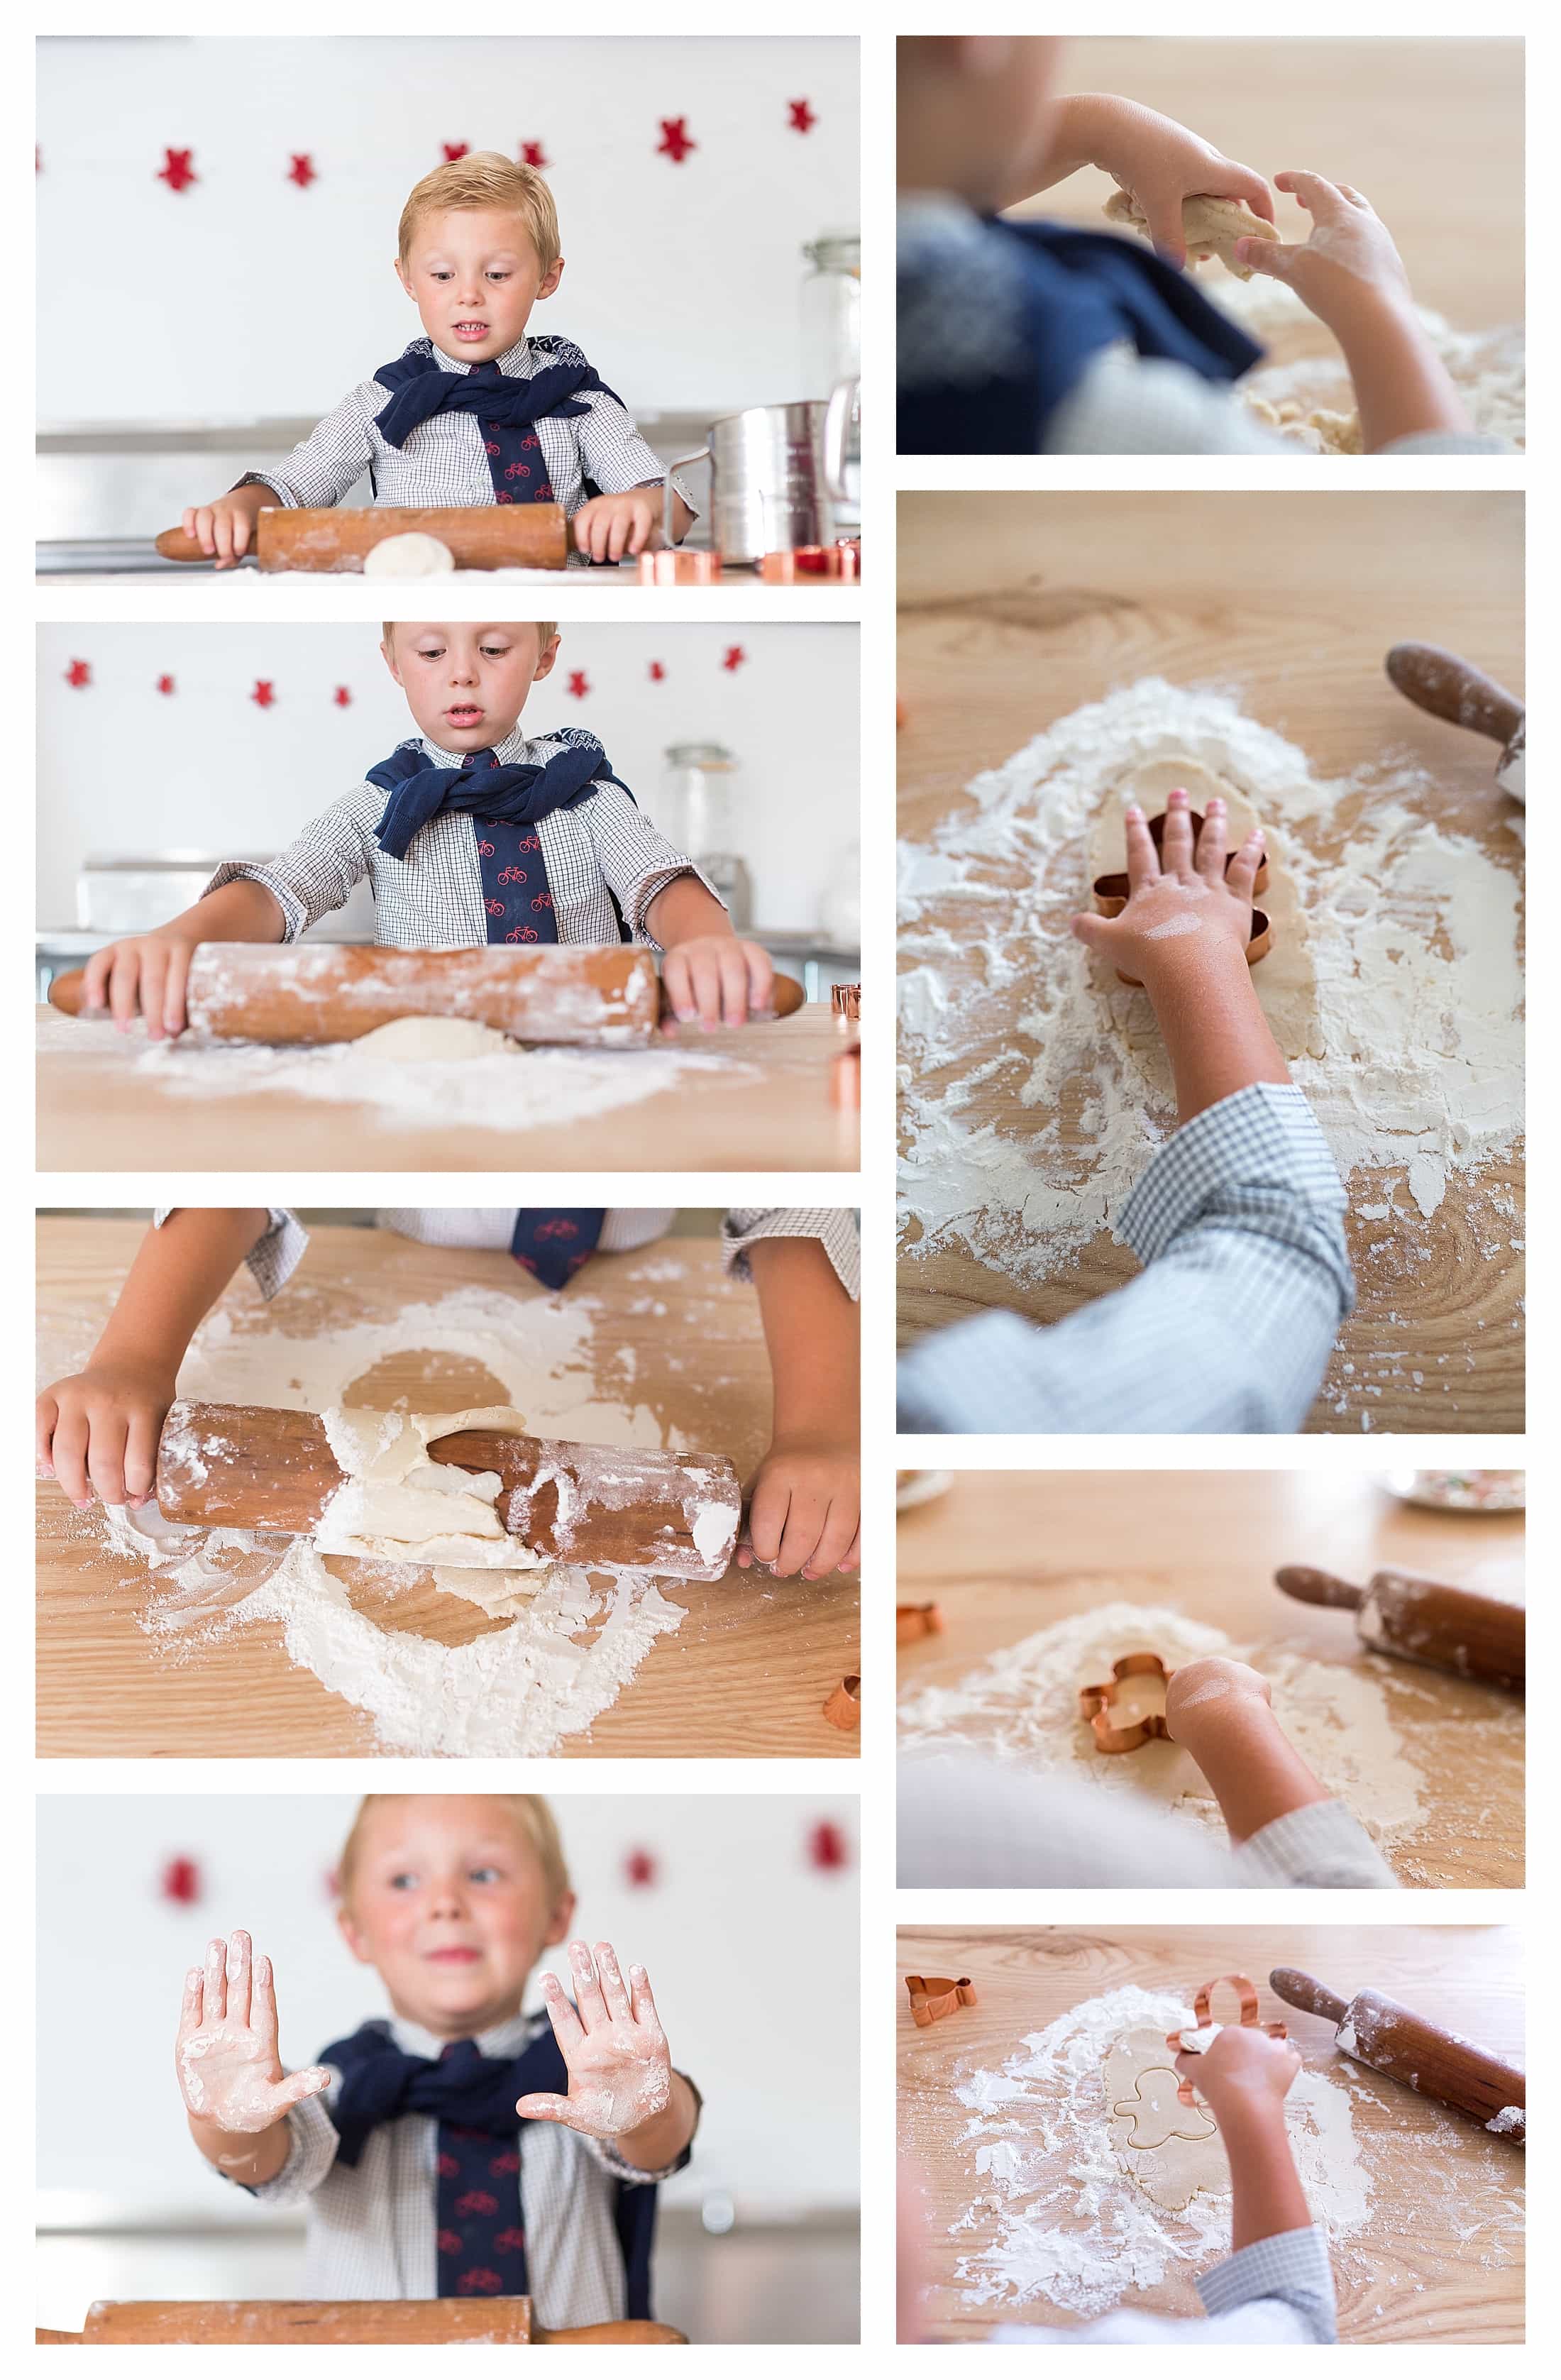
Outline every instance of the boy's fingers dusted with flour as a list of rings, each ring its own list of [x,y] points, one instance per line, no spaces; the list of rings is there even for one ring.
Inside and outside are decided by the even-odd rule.
[[[1142,884],[1155,880],[1160,872],[1159,861],[1144,812],[1139,806],[1129,806],[1124,814],[1124,835],[1126,850],[1126,867],[1131,891]]]
[[[555,2037],[567,2060],[572,2047],[584,2039],[584,2028],[575,2009],[570,2002],[559,1978],[551,1970],[544,1973],[542,1982],[545,2002]]]
[[[1206,880],[1217,884],[1225,879],[1227,814],[1226,804],[1222,798],[1214,795],[1208,802],[1204,829],[1198,839],[1194,860],[1196,872]]]

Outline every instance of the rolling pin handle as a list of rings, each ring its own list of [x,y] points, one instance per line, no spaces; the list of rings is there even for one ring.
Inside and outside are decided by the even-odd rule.
[[[1270,1973],[1270,1988],[1289,2005],[1338,2023],[1347,2013],[1348,2002],[1303,1971],[1279,1967]]]
[[[1275,1582],[1283,1593],[1301,1602],[1327,1608],[1360,1609],[1366,1600],[1366,1590],[1327,1572],[1303,1566],[1287,1566],[1276,1572]]]
[[[1406,642],[1390,649],[1384,666],[1392,684],[1409,699],[1425,711],[1507,746],[1524,721],[1525,706],[1474,664],[1437,646]]]
[[[84,978],[84,970],[78,967],[53,978],[48,989],[49,1003],[65,1014],[76,1016],[82,1013]]]

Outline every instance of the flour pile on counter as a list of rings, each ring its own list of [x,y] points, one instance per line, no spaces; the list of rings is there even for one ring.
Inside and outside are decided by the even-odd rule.
[[[440,1582],[505,1623],[455,1646],[386,1624],[357,1607],[310,1539],[230,1529],[183,1531],[148,1509],[108,1515],[109,1543],[149,1572],[142,1627],[170,1652],[195,1658],[203,1645],[252,1624],[280,1623],[288,1658],[371,1719],[380,1749],[408,1755],[461,1757],[543,1756],[611,1706],[658,1636],[676,1632],[684,1615],[648,1572],[599,1573],[563,1564],[502,1573],[507,1595],[494,1606],[463,1566]],[[496,1292],[464,1287],[382,1323],[338,1324],[322,1292],[318,1336],[236,1329],[227,1311],[212,1316],[198,1333],[179,1377],[183,1397],[331,1413],[369,1401],[360,1384],[387,1359],[415,1349],[430,1377],[480,1367],[537,1432],[622,1446],[660,1447],[663,1437],[647,1406],[609,1402],[595,1388],[587,1354],[597,1301],[577,1292],[568,1302],[529,1297],[522,1307]],[[386,1597],[425,1582],[428,1569],[379,1559],[373,1585]],[[79,1367],[86,1347],[47,1345],[41,1351],[44,1378]],[[442,1427],[481,1426],[481,1412],[446,1415]],[[288,1293],[293,1314],[308,1310],[302,1284]],[[478,1484],[458,1469],[452,1475],[463,1492]],[[343,1511],[344,1544],[354,1538],[351,1514]]]
[[[967,2069],[953,2095],[970,2112],[963,2137],[983,2186],[949,2230],[980,2237],[957,2263],[956,2277],[966,2304],[1013,2309],[1042,2300],[1087,2318],[1107,2312],[1131,2290],[1153,2288],[1182,2263],[1203,2270],[1230,2249],[1230,2200],[1228,2191],[1199,2192],[1181,2214],[1157,2206],[1124,2171],[1112,2141],[1101,2074],[1105,2055],[1121,2036],[1144,2027],[1164,2034],[1196,2020],[1180,1995],[1127,1985],[1081,2003],[1019,2045],[998,2069]],[[1320,2071],[1303,2068],[1285,2102],[1291,2143],[1313,2216],[1336,2244],[1361,2231],[1369,2217],[1373,2190],[1354,2133],[1349,2095]]]
[[[1519,880],[1470,837],[1446,832],[1410,805],[1427,785],[1421,772],[1383,765],[1335,783],[1314,776],[1304,754],[1219,692],[1176,686],[1151,676],[1070,714],[968,789],[974,801],[940,823],[927,843],[901,844],[901,953],[911,964],[900,978],[903,1249],[914,1259],[954,1240],[1023,1285],[1055,1277],[1115,1218],[1151,1155],[1174,1127],[1175,1103],[1163,1051],[1119,1030],[1137,993],[1099,988],[1067,921],[1087,900],[1085,849],[1095,820],[1128,767],[1189,758],[1232,783],[1286,835],[1289,861],[1308,921],[1325,1056],[1292,1067],[1347,1178],[1367,1168],[1386,1175],[1386,1200],[1363,1214],[1412,1220],[1436,1211],[1450,1174],[1490,1166],[1513,1149],[1523,1125]],[[994,997],[1017,1003],[1012,1047],[974,1064],[970,1051],[991,1033]],[[1500,1182],[1488,1195],[1498,1238],[1512,1202]],[[1000,1123],[972,1114],[979,1095],[1002,1099]]]

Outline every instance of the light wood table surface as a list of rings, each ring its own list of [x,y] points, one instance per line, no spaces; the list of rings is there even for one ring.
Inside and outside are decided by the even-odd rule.
[[[828,1006],[815,1002],[785,1019],[754,1025],[720,1038],[685,1029],[677,1046],[728,1061],[731,1070],[687,1072],[672,1087],[606,1112],[509,1132],[457,1122],[410,1127],[368,1103],[335,1103],[283,1090],[248,1089],[204,1100],[136,1067],[139,1040],[102,1055],[96,1046],[78,1055],[56,1047],[63,1022],[46,1008],[38,1012],[49,1046],[37,1056],[38,1165],[43,1171],[245,1171],[284,1163],[290,1171],[510,1172],[519,1169],[609,1172],[761,1170],[778,1172],[854,1170],[859,1160],[859,1114],[830,1103],[830,1062],[842,1046]]]
[[[44,1756],[344,1756],[378,1751],[370,1720],[285,1658],[280,1625],[260,1621],[172,1659],[137,1624],[147,1599],[145,1571],[108,1551],[52,1481],[38,1483],[38,1752]],[[859,1670],[857,1580],[768,1580],[734,1568],[724,1584],[672,1583],[667,1595],[689,1614],[676,1633],[657,1640],[616,1704],[559,1748],[558,1757],[855,1757],[859,1742],[822,1718],[822,1704],[844,1674]],[[579,1283],[599,1305],[585,1357],[600,1400],[649,1407],[664,1431],[680,1430],[691,1446],[728,1453],[744,1478],[768,1442],[769,1370],[753,1290],[723,1277],[716,1242],[679,1238],[628,1254],[596,1257]],[[294,1282],[267,1308],[243,1281],[224,1300],[236,1333],[300,1335],[393,1316],[470,1284],[514,1295],[518,1307],[546,1293],[521,1278],[508,1255],[422,1246],[380,1230],[319,1227]],[[42,1216],[38,1228],[38,1303],[45,1327],[79,1324],[83,1344],[106,1317],[144,1231],[139,1222]],[[380,1364],[360,1386],[367,1400],[406,1398],[425,1411],[509,1400],[484,1365],[415,1349]],[[328,1568],[384,1623],[457,1645],[500,1623],[431,1585],[385,1598],[368,1563],[328,1557]],[[251,1556],[241,1576],[254,1585],[273,1564]],[[672,1256],[684,1277],[665,1278]]]
[[[1135,100],[1178,120],[1232,159],[1269,179],[1287,168],[1313,171],[1361,190],[1392,233],[1419,302],[1445,314],[1457,331],[1482,331],[1522,319],[1524,304],[1524,58],[1518,38],[1228,37],[1081,38],[1064,42],[1059,88],[1065,92],[1106,91]],[[1089,166],[1016,211],[1107,230],[1101,211],[1116,187],[1107,174]],[[1332,335],[1311,318],[1260,334],[1275,363],[1339,353]],[[1305,240],[1310,220],[1291,197],[1276,192],[1276,227],[1289,244]],[[1202,281],[1216,297],[1229,283],[1220,276]]]
[[[1080,2318],[1043,2300],[1007,2311],[964,2305],[954,2268],[996,2235],[996,2218],[979,2210],[975,2226],[949,2238],[949,2226],[991,2190],[988,2177],[976,2173],[967,2110],[952,2096],[953,2085],[974,2067],[998,2068],[1024,2039],[1083,2000],[1127,1985],[1187,1992],[1221,1973],[1247,1973],[1260,1985],[1263,2018],[1282,2017],[1306,2064],[1338,2082],[1350,2071],[1333,2046],[1333,2025],[1283,2006],[1266,1986],[1269,1972],[1281,1964],[1307,1970],[1347,1997],[1371,1986],[1521,2066],[1524,2055],[1522,1944],[1516,1928],[1234,1925],[1216,1927],[901,1928],[896,1946],[900,2148],[925,2189],[923,2338],[975,2344],[996,2322],[1011,2319],[1071,2327]],[[1357,2067],[1351,2115],[1374,2193],[1367,2227],[1332,2250],[1341,2343],[1515,2343],[1524,2337],[1523,2150],[1403,2087]],[[972,1977],[980,2003],[928,2028],[914,2027],[902,1977],[916,1973]],[[1151,2289],[1131,2291],[1121,2301],[1131,2309],[1192,2317],[1201,2313],[1191,2265]],[[1088,2230],[1060,2196],[1047,2210],[1059,2228]]]
[[[1283,1564],[1313,1566],[1363,1584],[1376,1569],[1399,1569],[1513,1598],[1522,1590],[1524,1515],[1445,1513],[1402,1504],[1374,1475],[1328,1471],[957,1472],[946,1495],[901,1515],[897,1534],[899,1600],[939,1603],[946,1633],[899,1648],[900,1684],[952,1683],[994,1652],[1062,1619],[1111,1601],[1172,1608],[1260,1649],[1283,1650],[1370,1674],[1383,1687],[1422,1779],[1424,1830],[1388,1854],[1406,1885],[1519,1888],[1524,1880],[1524,1762],[1522,1702],[1499,1691],[1365,1651],[1349,1612],[1312,1608],[1282,1595],[1271,1581]]]
[[[900,685],[909,715],[900,740],[901,832],[914,842],[976,807],[963,789],[1068,713],[1144,676],[1234,686],[1242,710],[1300,746],[1320,775],[1337,778],[1393,759],[1430,776],[1428,792],[1393,785],[1407,806],[1478,842],[1496,864],[1519,875],[1522,851],[1505,821],[1518,813],[1493,783],[1498,748],[1422,714],[1388,685],[1382,664],[1391,644],[1413,638],[1465,652],[1520,696],[1523,685],[1522,497],[1512,492],[906,494],[900,499]],[[1494,1232],[1470,1208],[1493,1183],[1508,1185],[1521,1207],[1521,1152],[1471,1177],[1451,1173],[1443,1204],[1405,1248],[1403,1228],[1348,1219],[1358,1292],[1306,1427],[1359,1433],[1364,1410],[1374,1431],[1520,1430],[1524,1427],[1521,1220]],[[1102,1232],[1061,1276],[1027,1290],[953,1245],[900,1269],[903,1340],[998,1305],[1049,1323],[1133,1276],[1136,1259]],[[1014,1024],[1035,999],[1032,982],[989,997],[985,1031],[961,1057],[961,1075],[997,1057],[1019,1057],[971,1096],[962,1114],[1027,1141],[1035,1126],[1017,1098],[1028,1064]],[[1402,1168],[1354,1176],[1351,1208],[1384,1200]]]

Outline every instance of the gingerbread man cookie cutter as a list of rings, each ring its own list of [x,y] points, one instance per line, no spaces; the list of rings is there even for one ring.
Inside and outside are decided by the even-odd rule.
[[[903,1644],[919,1641],[922,1637],[943,1633],[944,1621],[940,1608],[935,1601],[923,1604],[898,1604],[896,1608],[896,1624],[897,1643]]]
[[[953,2013],[958,2007],[977,2005],[977,1996],[970,1978],[926,1978],[911,1974],[905,1978],[914,2020],[918,2027],[926,2027]]]
[[[1168,1685],[1174,1673],[1156,1652],[1142,1652],[1126,1655],[1113,1662],[1110,1681],[1080,1688],[1080,1717],[1092,1726],[1096,1750],[1106,1754],[1119,1754],[1135,1751],[1151,1740],[1171,1740],[1163,1713],[1147,1713],[1140,1719],[1119,1726],[1110,1715],[1123,1682],[1131,1676],[1156,1675]]]
[[[1289,2027],[1280,2021],[1260,2022],[1258,1992],[1252,1979],[1239,1973],[1217,1977],[1198,1989],[1193,2001],[1198,2026],[1178,2030],[1166,2035],[1168,2048],[1175,2055],[1200,2055],[1208,2046],[1207,2040],[1193,2040],[1184,2037],[1188,2033],[1202,2033],[1212,2026],[1216,2032],[1224,2029],[1212,2015],[1212,1995],[1222,1985],[1229,1985],[1239,1997],[1239,2025],[1265,2032],[1271,2039],[1287,2040]],[[1183,2078],[1179,2084],[1178,2097],[1190,2107],[1198,2104],[1192,2082]]]
[[[1091,889],[1093,905],[1097,915],[1114,918],[1125,909],[1130,892],[1130,879],[1125,871],[1114,871],[1095,880]],[[1269,915],[1254,906],[1246,954],[1248,966],[1255,966],[1270,951],[1273,939]],[[1157,857],[1161,856],[1168,813],[1162,811],[1147,822]],[[1253,893],[1264,892],[1269,880],[1266,850],[1254,878]],[[1194,845],[1204,823],[1204,813],[1191,809],[1189,813]],[[1131,988],[1142,988],[1141,980],[1117,969],[1118,979]],[[1232,854],[1227,857],[1227,873],[1236,855]]]

